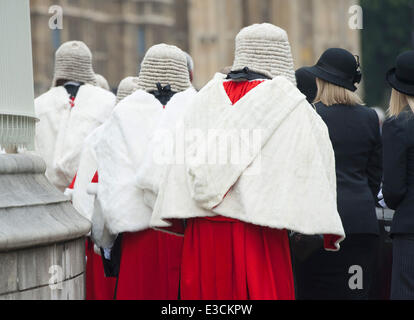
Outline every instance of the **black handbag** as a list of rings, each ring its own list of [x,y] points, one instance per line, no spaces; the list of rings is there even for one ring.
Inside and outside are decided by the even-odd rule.
[[[104,253],[104,249],[100,248],[103,265],[104,269],[105,277],[112,278],[117,278],[119,274],[121,258],[122,238],[122,234],[119,234],[117,238],[111,251],[111,255],[110,260],[106,259]]]
[[[292,254],[295,260],[302,262],[309,258],[312,254],[318,250],[322,249],[324,245],[324,240],[322,235],[305,235],[300,233],[294,232],[290,232],[289,236],[291,249]]]

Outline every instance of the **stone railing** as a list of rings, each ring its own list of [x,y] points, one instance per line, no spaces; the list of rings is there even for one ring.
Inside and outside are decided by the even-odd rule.
[[[45,175],[45,165],[43,160],[36,156],[28,154],[19,154],[13,155],[5,154],[0,156],[0,299],[85,299],[85,236],[90,230],[91,224],[76,212],[70,203],[69,199],[49,183]]]

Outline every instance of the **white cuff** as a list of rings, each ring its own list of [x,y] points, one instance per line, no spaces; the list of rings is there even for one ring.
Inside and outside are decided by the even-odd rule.
[[[74,191],[73,189],[66,188],[64,192],[64,195],[70,198],[71,201],[73,199],[73,195]]]
[[[96,183],[90,183],[87,187],[87,193],[90,195],[97,195],[98,188],[98,184]]]
[[[101,256],[101,252],[99,247],[95,244],[94,245],[94,251],[97,255]]]

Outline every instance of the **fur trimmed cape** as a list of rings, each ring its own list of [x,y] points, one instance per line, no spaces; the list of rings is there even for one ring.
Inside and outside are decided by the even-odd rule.
[[[95,188],[96,191],[96,183],[91,182],[97,170],[97,160],[94,148],[100,133],[104,128],[104,124],[93,131],[85,140],[80,159],[80,161],[72,194],[72,201],[73,205],[78,212],[90,221],[91,221],[94,213],[95,192],[91,189]]]
[[[199,140],[184,139],[186,160],[184,165],[176,164],[166,167],[164,180],[159,185],[159,191],[151,219],[151,226],[155,228],[167,228],[171,226],[170,219],[185,219],[197,217],[207,217],[219,215],[266,227],[291,230],[306,234],[336,235],[342,237],[335,244],[339,249],[339,242],[346,236],[337,209],[335,164],[334,153],[326,125],[295,86],[282,76],[265,81],[247,94],[233,106],[223,86],[224,76],[218,73],[197,95],[188,110],[185,121],[185,131],[190,132],[195,129],[207,138]],[[209,158],[215,148],[216,138],[208,135],[211,130],[232,131],[233,145],[241,146],[243,161],[234,165],[229,161],[222,164],[209,164]],[[253,137],[242,136],[246,129],[248,133],[259,132],[258,148],[253,147],[245,142]],[[223,149],[218,154],[231,154],[231,149]]]
[[[64,87],[60,86],[51,89],[46,93],[35,99],[35,109],[36,115],[40,120],[37,124],[36,128],[35,147],[36,152],[45,160],[47,166],[46,175],[49,180],[58,188],[62,191],[70,184],[77,171],[84,140],[92,131],[103,123],[109,116],[113,110],[116,102],[115,95],[101,88],[86,84],[80,87],[75,100],[75,106],[72,108],[70,104],[69,95]]]
[[[178,112],[187,105],[197,92],[192,87],[173,96],[165,107],[153,95],[142,90],[136,91],[118,104],[110,118],[104,125],[100,135],[99,140],[95,147],[99,175],[99,179],[97,196],[107,228],[113,234],[125,232],[135,232],[148,229],[152,211],[145,203],[143,190],[136,185],[136,172],[143,162],[155,130],[158,124],[163,123],[165,118],[174,118],[174,114]]]

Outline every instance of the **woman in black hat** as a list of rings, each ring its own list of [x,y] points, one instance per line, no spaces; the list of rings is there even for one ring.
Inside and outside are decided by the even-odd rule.
[[[310,72],[308,71],[309,67],[303,67],[297,70],[296,69],[295,75],[297,84],[297,88],[305,95],[307,100],[309,103],[313,103],[317,93],[316,77]]]
[[[298,299],[367,299],[377,254],[379,227],[376,215],[376,198],[379,191],[382,175],[382,147],[378,117],[375,111],[365,106],[355,92],[358,88],[354,85],[362,80],[358,62],[353,55],[344,49],[332,48],[323,54],[316,65],[308,69],[316,78],[318,91],[315,100],[315,108],[327,125],[335,153],[336,161],[338,210],[345,229],[346,237],[339,252],[325,252],[321,249],[313,253],[308,259],[296,266],[297,293]]]
[[[387,81],[393,89],[392,90],[389,112],[390,118],[384,123],[383,130],[384,160],[384,181],[383,190],[384,200],[389,208],[396,210],[393,221],[391,232],[393,239],[393,263],[391,297],[396,300],[403,299],[414,299],[414,117],[413,113],[414,107],[414,50],[402,54],[397,58],[396,67],[387,72]]]

